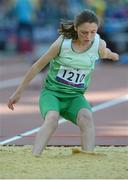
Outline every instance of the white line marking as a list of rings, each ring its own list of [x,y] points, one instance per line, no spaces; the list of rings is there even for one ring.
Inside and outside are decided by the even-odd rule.
[[[23,79],[21,78],[17,78],[8,80],[0,81],[0,89],[4,89],[5,88],[14,86],[19,84],[19,82]]]
[[[39,131],[40,127],[33,129],[24,133],[20,134],[8,139],[0,142],[0,145],[4,145],[13,141],[20,139],[24,137],[35,133]],[[61,124],[67,121],[68,120],[66,120],[62,118],[59,122],[59,124]]]
[[[100,110],[105,109],[110,107],[121,103],[124,102],[128,101],[128,93],[127,95],[113,99],[104,103],[98,105],[92,108],[93,112]]]
[[[95,112],[100,110],[105,109],[110,107],[121,103],[126,102],[128,101],[128,93],[127,95],[117,98],[114,99],[101,104],[97,105],[92,108],[92,111]],[[40,127],[33,129],[24,133],[20,134],[6,140],[0,142],[0,145],[4,145],[10,142],[20,139],[24,137],[35,133],[39,131]],[[64,122],[68,121],[63,118],[61,118],[59,122],[59,124],[66,123]]]
[[[0,81],[0,89],[2,89],[10,87],[17,86],[23,79],[23,77],[18,77],[20,78],[16,78],[7,80]],[[31,82],[35,82],[39,80],[41,80],[41,76],[40,78],[39,75],[35,77]]]

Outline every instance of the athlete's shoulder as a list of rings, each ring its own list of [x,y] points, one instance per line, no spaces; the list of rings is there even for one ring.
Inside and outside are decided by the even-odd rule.
[[[63,40],[64,40],[64,36],[62,35],[60,35],[54,42],[52,45],[53,46],[60,46]]]
[[[100,42],[99,49],[101,49],[101,50],[106,48],[106,44],[105,40],[104,40],[100,38]]]
[[[105,56],[106,52],[106,42],[102,39],[100,38],[99,51],[100,56],[101,58]]]
[[[60,51],[61,45],[63,41],[63,36],[62,35],[58,37],[51,45],[49,49],[50,50],[54,51],[55,53],[56,51],[56,54]]]

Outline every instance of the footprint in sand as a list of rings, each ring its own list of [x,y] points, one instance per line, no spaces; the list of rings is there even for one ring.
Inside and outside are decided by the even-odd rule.
[[[108,156],[106,154],[102,153],[95,152],[91,152],[83,151],[77,148],[73,148],[72,150],[72,154],[82,154],[92,156]]]

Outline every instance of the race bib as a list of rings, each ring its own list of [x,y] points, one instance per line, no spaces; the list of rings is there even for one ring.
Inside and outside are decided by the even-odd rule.
[[[84,84],[86,75],[85,70],[70,68],[63,66],[61,66],[56,77],[56,79],[57,81],[67,85],[69,85],[80,88],[84,88]]]

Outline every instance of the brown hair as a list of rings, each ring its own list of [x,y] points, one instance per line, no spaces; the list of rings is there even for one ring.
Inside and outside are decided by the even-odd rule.
[[[87,22],[90,23],[96,23],[99,27],[99,22],[98,18],[94,12],[88,9],[87,9],[83,11],[75,17],[74,21],[71,21],[61,20],[60,24],[59,33],[60,35],[64,35],[64,37],[70,39],[70,38],[75,39],[79,38],[78,37],[77,33],[74,28],[74,24],[76,27],[76,28],[82,24]]]

